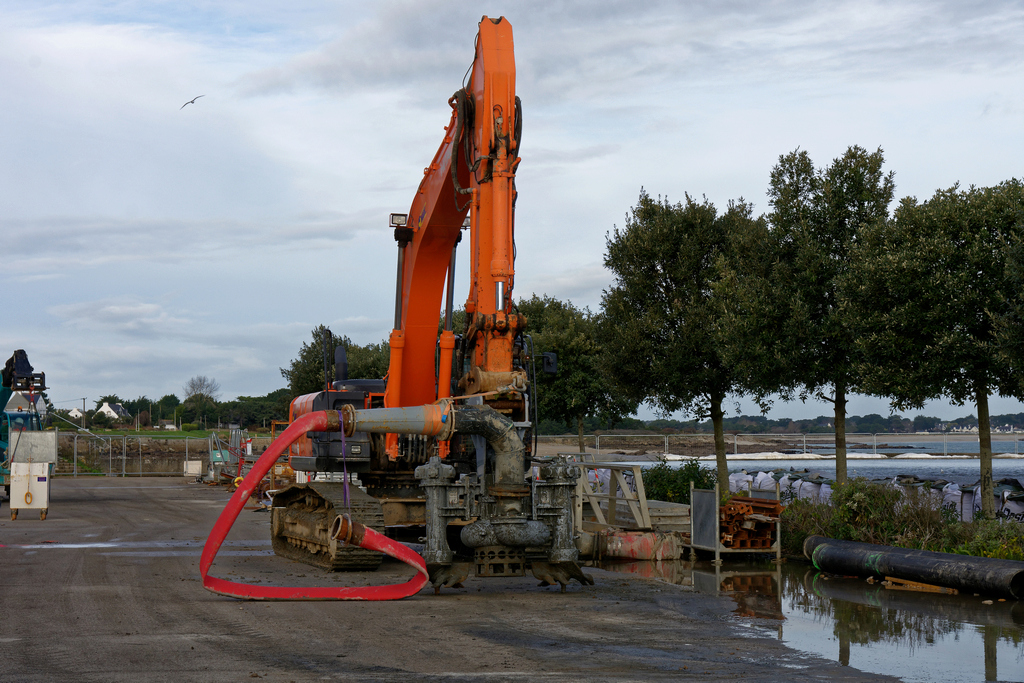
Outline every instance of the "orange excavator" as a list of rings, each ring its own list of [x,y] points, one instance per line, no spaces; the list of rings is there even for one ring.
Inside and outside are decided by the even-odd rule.
[[[409,535],[424,540],[424,555],[434,588],[455,585],[468,576],[517,576],[529,571],[546,583],[592,582],[578,567],[573,528],[572,496],[577,470],[563,458],[537,458],[532,451],[531,390],[534,371],[525,319],[513,303],[515,174],[520,161],[521,107],[516,91],[512,28],[506,19],[481,19],[470,80],[449,99],[452,113],[439,149],[426,169],[408,214],[390,215],[398,252],[395,324],[390,336],[390,367],[385,380],[348,379],[344,349],[334,352],[334,381],[323,391],[295,398],[291,408],[291,420],[316,411],[339,411],[336,431],[310,432],[306,440],[292,447],[289,463],[295,471],[311,473],[310,481],[276,493],[272,510],[272,541],[277,554],[331,569],[373,569],[380,563],[381,554],[340,543],[329,533],[340,514],[393,536]],[[457,248],[464,230],[469,232],[469,294],[465,304],[465,326],[458,335],[452,328]]]

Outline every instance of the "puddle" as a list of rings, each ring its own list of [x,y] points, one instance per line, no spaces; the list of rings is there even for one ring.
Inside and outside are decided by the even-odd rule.
[[[602,569],[630,573],[683,585],[704,593],[728,595],[735,603],[735,615],[758,619],[757,626],[797,650],[813,654],[868,672],[896,676],[907,681],[1024,681],[1024,602],[1009,601],[983,605],[984,597],[898,591],[860,579],[827,578],[808,565],[788,562],[778,567],[768,564],[727,564],[716,569],[711,563],[676,562],[630,562],[602,564]]]

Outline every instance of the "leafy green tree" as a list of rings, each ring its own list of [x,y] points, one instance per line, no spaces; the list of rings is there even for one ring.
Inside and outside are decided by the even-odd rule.
[[[149,411],[152,401],[144,395],[132,400],[121,401],[122,405],[131,415],[140,415],[144,412]]]
[[[324,370],[324,339],[328,332],[328,328],[322,324],[312,330],[312,341],[303,343],[296,358],[291,361],[288,368],[280,368],[281,374],[289,384],[289,388],[293,396],[297,396],[322,391],[326,385]],[[382,378],[387,374],[390,356],[390,348],[386,341],[361,346],[352,342],[347,336],[337,337],[331,335],[328,347],[328,362],[329,380],[334,381],[334,349],[341,345],[346,349],[349,378],[355,379],[359,378],[376,379]]]
[[[716,288],[725,303],[725,356],[738,375],[740,384],[765,406],[770,394],[780,394],[784,399],[816,397],[834,405],[837,481],[846,482],[846,406],[848,393],[861,389],[858,373],[859,353],[839,291],[839,280],[850,271],[850,250],[861,227],[886,218],[894,190],[893,173],[883,173],[884,156],[881,148],[872,153],[854,145],[829,165],[816,170],[807,152],[798,150],[782,156],[772,171],[768,193],[772,207],[767,224],[752,220],[736,236],[736,258],[726,263]]]
[[[161,420],[165,419],[172,420],[176,419],[176,409],[181,403],[179,398],[173,394],[165,395],[154,404],[154,410],[157,420]]]
[[[1006,262],[1005,268],[1006,290],[1009,294],[1017,293],[1005,302],[1005,308],[996,319],[997,331],[997,340],[1001,354],[1019,380],[1024,374],[1024,296],[1020,295],[1024,292],[1024,241],[1017,240],[1008,243],[1004,251]]]
[[[256,426],[261,426],[273,420],[288,420],[291,391],[285,387],[263,396],[254,397],[240,396],[233,400],[219,404],[219,414],[222,421],[231,422],[237,422],[241,427]]]
[[[379,379],[385,377],[389,370],[390,352],[390,347],[386,339],[378,343],[369,343],[365,345],[359,345],[352,342],[348,337],[344,335],[339,342],[346,348],[349,378],[356,379]]]
[[[643,190],[623,229],[615,228],[607,240],[605,264],[615,275],[615,284],[603,294],[603,318],[598,339],[606,350],[609,372],[622,394],[633,401],[649,401],[665,414],[682,409],[701,418],[710,417],[714,426],[719,485],[722,491],[728,491],[728,470],[723,429],[723,400],[738,388],[731,368],[723,362],[720,352],[722,309],[711,285],[717,277],[716,260],[727,256],[731,233],[752,220],[751,207],[742,201],[732,203],[721,216],[707,199],[699,203],[686,194],[685,203],[670,204],[667,200],[654,200]]]
[[[541,419],[561,421],[576,428],[580,452],[586,451],[583,436],[585,418],[593,416],[614,420],[635,410],[636,404],[615,392],[600,365],[602,349],[595,338],[596,319],[589,309],[576,308],[570,301],[564,302],[548,296],[538,297],[535,293],[530,300],[520,300],[517,307],[527,318],[537,357],[546,352],[557,353],[557,374],[538,372],[536,392]]]
[[[1024,234],[1024,184],[1013,179],[993,188],[950,189],[939,191],[926,203],[904,198],[891,221],[880,221],[864,231],[855,252],[855,269],[844,283],[864,357],[862,374],[869,392],[890,397],[895,408],[920,408],[927,399],[943,396],[960,405],[972,401],[977,408],[980,454],[982,513],[990,517],[994,515],[989,397],[994,394],[1024,398],[1021,378],[1000,342],[1000,322],[1011,316],[1021,294],[1007,279],[1007,248],[1019,243]]]

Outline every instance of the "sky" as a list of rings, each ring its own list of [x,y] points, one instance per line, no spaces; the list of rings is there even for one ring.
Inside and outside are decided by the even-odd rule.
[[[1024,135],[1024,7],[1018,2],[742,2],[517,1],[511,2],[233,0],[6,2],[0,5],[0,354],[23,348],[50,385],[49,397],[59,408],[95,402],[101,395],[160,398],[199,374],[217,379],[224,398],[262,395],[286,385],[280,374],[318,323],[361,344],[385,340],[393,323],[395,250],[387,215],[406,211],[450,117],[448,98],[463,83],[481,16],[506,16],[514,27],[518,92],[523,102],[522,162],[518,170],[516,297],[546,294],[597,310],[613,276],[602,266],[607,233],[623,221],[642,190],[675,201],[703,195],[720,207],[741,196],[765,213],[769,172],[780,156],[799,147],[824,166],[851,145],[883,150],[899,196],[927,197],[954,184],[988,186],[1022,174]],[[776,402],[768,416],[801,418],[832,414],[825,403]],[[947,419],[974,413],[974,409],[937,400],[919,412]],[[849,414],[889,413],[885,400],[854,396]],[[996,398],[991,413],[1024,412],[1021,401]],[[729,414],[759,412],[751,401],[729,400]],[[467,292],[467,271],[461,262],[456,300]]]

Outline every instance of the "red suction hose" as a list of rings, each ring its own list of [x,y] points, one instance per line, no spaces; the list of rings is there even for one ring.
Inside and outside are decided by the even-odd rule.
[[[361,539],[346,526],[345,533],[362,548],[382,552],[415,568],[418,572],[406,583],[380,586],[358,587],[278,587],[246,584],[209,576],[208,572],[223,542],[249,497],[280,456],[294,441],[304,437],[307,431],[328,431],[328,412],[321,411],[306,414],[294,421],[271,445],[258,460],[240,484],[215,524],[202,552],[200,566],[204,588],[220,595],[250,600],[391,600],[404,598],[415,594],[425,586],[429,578],[423,558],[409,548],[390,539],[372,529],[354,525],[364,532]]]

